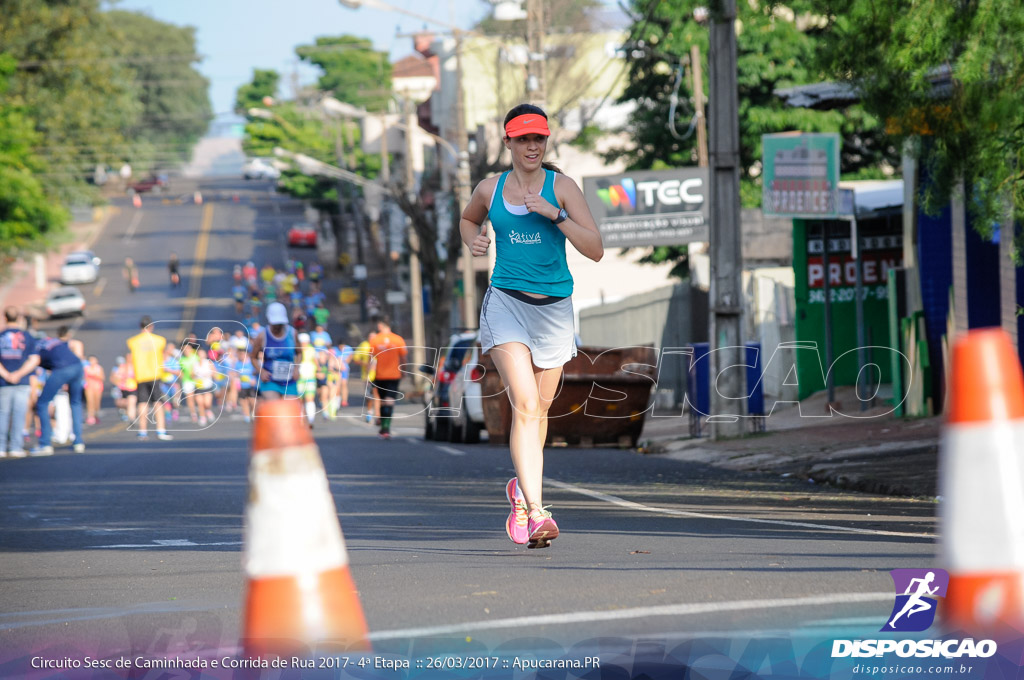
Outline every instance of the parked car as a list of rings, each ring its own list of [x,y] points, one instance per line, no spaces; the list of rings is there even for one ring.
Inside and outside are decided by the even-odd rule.
[[[450,382],[449,393],[450,411],[452,415],[449,437],[450,442],[472,444],[479,443],[481,431],[485,429],[481,381],[484,375],[484,368],[479,363],[481,347],[477,339],[477,332],[472,332],[473,340],[466,351],[461,365]]]
[[[82,251],[74,251],[68,255],[70,256],[82,256],[88,258],[96,267],[100,267],[102,261],[93,251],[89,250],[84,250]]]
[[[317,247],[317,233],[316,228],[312,223],[295,223],[289,230],[287,236],[289,246]]]
[[[246,161],[242,170],[243,177],[247,180],[255,179],[272,180],[277,180],[280,176],[280,172],[274,165],[272,159],[260,158],[253,158]]]
[[[425,395],[428,408],[425,412],[425,427],[424,436],[426,440],[450,441],[455,415],[451,408],[450,389],[456,374],[463,365],[467,354],[475,343],[477,334],[475,331],[452,334],[436,366],[422,366],[421,371],[433,377],[432,389]]]
[[[99,273],[99,269],[95,262],[96,258],[86,253],[71,253],[66,258],[61,268],[61,283],[66,284],[79,284],[95,282],[98,278]]]
[[[136,193],[145,193],[151,191],[154,193],[161,193],[168,183],[165,175],[152,174],[147,177],[136,182],[131,185],[131,189]]]
[[[45,304],[45,312],[51,318],[76,314],[83,315],[85,308],[85,300],[79,289],[73,286],[63,286],[50,292],[47,297]]]

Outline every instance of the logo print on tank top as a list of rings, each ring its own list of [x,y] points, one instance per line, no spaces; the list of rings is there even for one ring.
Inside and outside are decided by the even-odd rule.
[[[540,244],[542,241],[540,232],[536,232],[533,234],[522,233],[522,234],[512,230],[509,235],[510,242],[513,244]]]

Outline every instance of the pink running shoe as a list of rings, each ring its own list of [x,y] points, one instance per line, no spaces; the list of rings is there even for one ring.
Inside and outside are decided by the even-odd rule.
[[[528,510],[524,500],[517,497],[518,487],[517,477],[513,477],[506,485],[506,496],[511,505],[511,510],[506,522],[506,530],[510,540],[518,544],[525,544],[529,541],[528,522]]]
[[[551,541],[558,537],[559,533],[558,526],[552,518],[551,513],[546,510],[535,510],[530,514],[528,522],[528,549],[545,548],[549,546]]]

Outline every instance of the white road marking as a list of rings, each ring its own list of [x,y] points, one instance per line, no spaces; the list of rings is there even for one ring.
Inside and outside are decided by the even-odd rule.
[[[222,609],[221,605],[206,603],[189,603],[177,601],[146,603],[124,607],[101,607],[0,613],[0,629],[6,630],[56,624],[66,625],[71,622],[119,618],[142,613],[168,613]]]
[[[559,481],[545,478],[544,482],[557,488],[576,493],[632,510],[679,517],[719,520],[804,528],[871,535],[937,539],[935,534],[899,532],[820,524],[735,516],[706,514],[668,508],[659,508],[645,505]]]
[[[435,636],[459,633],[473,633],[484,630],[533,627],[549,625],[564,625],[646,618],[661,616],[693,616],[738,611],[809,607],[876,602],[891,602],[894,596],[891,592],[881,593],[845,593],[791,598],[679,604],[599,611],[586,611],[547,615],[534,615],[429,627],[372,632],[367,636],[371,641]]]
[[[465,452],[449,446],[438,444],[434,446],[444,452],[454,456],[462,456],[466,455]]]
[[[111,545],[91,546],[89,548],[98,549],[150,548],[185,547],[226,546],[244,545],[242,541],[226,542],[195,543],[187,539],[170,539],[168,540],[154,540],[153,542],[144,544],[123,544]]]
[[[132,219],[123,237],[123,242],[130,242],[134,235],[143,214],[141,210],[137,210],[134,214]]]

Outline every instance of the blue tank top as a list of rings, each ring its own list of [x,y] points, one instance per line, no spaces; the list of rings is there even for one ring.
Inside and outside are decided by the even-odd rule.
[[[48,370],[58,370],[76,364],[81,365],[81,359],[72,352],[67,343],[58,339],[50,338],[46,338],[39,343],[37,347],[41,367]]]
[[[264,331],[265,342],[264,347],[264,357],[263,368],[270,374],[272,382],[282,385],[289,383],[292,379],[292,367],[295,362],[296,352],[295,329],[288,325],[283,339],[276,339],[267,327]]]
[[[510,170],[500,175],[488,215],[493,228],[496,247],[496,263],[491,279],[491,286],[558,297],[569,297],[573,291],[573,280],[567,265],[565,251],[565,235],[548,218],[535,213],[520,215],[509,212],[503,196],[503,189]],[[545,179],[540,195],[553,205],[559,206],[554,190],[554,172],[545,169]]]

